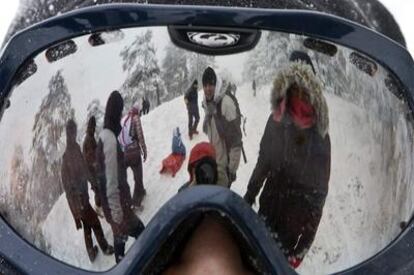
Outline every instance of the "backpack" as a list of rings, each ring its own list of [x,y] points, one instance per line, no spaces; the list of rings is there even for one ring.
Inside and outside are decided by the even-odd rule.
[[[136,137],[134,135],[134,127],[132,123],[132,119],[134,115],[134,113],[130,112],[128,114],[121,119],[121,123],[122,129],[118,137],[118,140],[121,146],[123,151],[130,145],[134,143],[136,141]]]
[[[237,146],[242,146],[242,120],[245,124],[245,119],[242,118],[244,117],[241,113],[240,107],[237,99],[231,91],[232,90],[229,84],[226,89],[225,94],[226,95],[231,98],[231,99],[235,105],[236,109],[237,116],[235,120],[229,123],[224,117],[222,113],[222,99],[218,102],[217,107],[217,114],[216,114],[218,121],[216,121],[217,127],[219,134],[225,141],[227,148],[231,148]]]

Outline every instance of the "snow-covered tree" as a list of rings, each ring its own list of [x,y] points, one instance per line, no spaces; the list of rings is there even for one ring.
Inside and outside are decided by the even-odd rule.
[[[236,81],[233,74],[226,68],[225,68],[221,70],[216,73],[224,80],[228,83],[236,84]]]
[[[96,121],[96,133],[98,136],[100,132],[103,128],[104,117],[105,111],[104,106],[100,103],[99,99],[95,99],[89,103],[87,110],[87,117],[86,121],[90,121],[88,120],[93,116],[95,117]]]
[[[23,149],[21,145],[15,145],[14,152],[11,160],[9,184],[10,189],[6,198],[7,203],[5,206],[11,219],[9,221],[14,228],[28,240],[34,240],[35,236],[31,233],[35,225],[31,223],[32,213],[33,213],[28,206],[28,202],[26,199],[26,195],[31,172],[26,162]]]
[[[32,163],[30,183],[26,198],[30,207],[33,211],[34,218],[39,221],[45,217],[57,199],[63,191],[60,172],[62,156],[65,149],[66,141],[65,129],[66,123],[69,119],[74,117],[74,111],[71,106],[71,98],[63,77],[61,71],[58,71],[51,79],[49,83],[49,92],[43,100],[35,118],[33,129],[33,136],[31,152],[32,154]]]
[[[86,119],[83,123],[81,129],[82,130],[78,132],[78,137],[79,137],[81,141],[83,141],[85,137],[88,123],[89,119],[93,116],[95,117],[96,121],[95,138],[97,139],[99,135],[99,134],[103,128],[105,109],[103,105],[102,106],[99,99],[93,99],[89,104],[87,108],[87,115]]]
[[[189,83],[189,71],[187,65],[187,56],[186,51],[177,47],[173,45],[168,45],[165,50],[166,50],[166,55],[163,61],[162,66],[163,71],[162,74],[165,84],[167,91],[167,99],[169,100],[181,95],[185,92]]]
[[[210,66],[210,67],[215,68],[216,66],[215,61],[215,57],[213,56],[203,55],[198,53],[192,52],[186,52],[187,58],[187,65],[189,72],[189,80],[191,84],[196,78],[201,84],[202,76],[202,75],[205,69]]]
[[[247,58],[243,74],[243,79],[250,82],[255,80],[257,85],[259,86],[271,84],[273,80],[276,76],[278,71],[288,62],[290,53],[295,50],[303,48],[300,44],[297,39],[291,39],[290,35],[276,32],[268,32],[263,34],[259,43],[256,47],[254,51],[250,52]]]
[[[124,100],[124,106],[126,110],[130,109],[133,105],[144,97],[148,99],[152,106],[157,106],[163,96],[161,74],[156,55],[156,50],[152,40],[153,35],[152,31],[148,30],[144,34],[138,35],[133,43],[125,48],[120,54],[123,60],[123,69],[128,75],[121,89]]]
[[[28,183],[29,179],[29,168],[25,162],[23,149],[21,145],[16,145],[15,147],[13,156],[11,161],[10,174],[10,194],[13,199],[14,208],[21,210],[21,208],[24,204],[25,197]]]

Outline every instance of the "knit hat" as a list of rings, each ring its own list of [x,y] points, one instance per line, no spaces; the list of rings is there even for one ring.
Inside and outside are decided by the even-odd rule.
[[[202,78],[202,82],[203,86],[206,86],[208,84],[213,85],[215,86],[217,82],[217,77],[215,71],[210,67],[208,67],[204,72]]]

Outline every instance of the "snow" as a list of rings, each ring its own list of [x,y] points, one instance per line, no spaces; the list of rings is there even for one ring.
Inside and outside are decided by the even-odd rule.
[[[328,87],[325,95],[329,108],[332,160],[330,188],[319,230],[312,248],[298,271],[303,274],[323,274],[342,270],[356,264],[373,255],[389,243],[400,233],[399,222],[408,220],[413,210],[414,189],[411,185],[413,166],[412,156],[405,153],[413,151],[412,137],[413,129],[407,126],[404,107],[399,106],[399,101],[382,87],[385,72],[380,69],[378,75],[378,83],[374,83],[370,89],[360,90],[358,86],[340,87]],[[86,121],[88,104],[97,98],[104,105],[109,93],[119,87],[126,74],[122,72],[122,64],[118,54],[123,47],[133,41],[135,29],[125,31],[125,38],[122,42],[94,48],[94,54],[90,54],[87,38],[78,38],[77,43],[79,49],[77,53],[52,64],[46,64],[42,54],[35,58],[39,68],[38,72],[14,91],[11,108],[4,115],[0,128],[0,141],[13,137],[14,143],[22,145],[24,155],[28,156],[30,151],[33,119],[43,99],[48,93],[48,84],[51,75],[63,68],[62,73],[71,95],[71,102],[76,111],[76,120],[80,129]],[[175,127],[180,127],[188,153],[196,143],[208,140],[203,133],[189,142],[187,128],[187,115],[183,98],[179,97],[163,104],[142,118],[143,127],[148,149],[148,158],[144,166],[144,184],[147,191],[143,212],[136,213],[147,224],[159,208],[170,198],[176,194],[180,186],[188,180],[187,159],[176,177],[159,174],[162,159],[171,153],[172,132]],[[91,270],[107,270],[115,264],[113,256],[106,256],[100,253],[94,264],[90,263],[85,248],[82,229],[77,232],[64,193],[54,205],[42,227],[42,233],[51,255],[72,265]],[[256,163],[260,141],[270,110],[269,97],[270,85],[261,87],[257,97],[253,97],[250,82],[238,87],[237,95],[242,112],[247,118],[246,128],[247,132],[244,142],[248,163],[241,163],[236,180],[231,189],[241,195],[245,193],[247,183]],[[241,75],[241,69],[233,70],[235,66],[243,67],[246,55],[217,58],[218,71],[229,71],[236,75]],[[4,157],[12,154],[14,147],[1,143],[0,167],[10,167],[10,158]],[[333,93],[347,87],[351,92],[360,91],[361,95],[358,102],[338,97]],[[368,77],[353,67],[345,65],[344,74],[364,82]],[[337,72],[330,72],[328,67],[319,69],[327,84]],[[101,218],[105,235],[109,242],[113,241],[110,226]],[[378,92],[379,106],[367,93]],[[9,182],[7,173],[0,183],[1,189]],[[128,170],[128,179],[133,191],[133,174]],[[158,54],[162,56],[164,48],[158,44]],[[204,116],[201,108],[200,130]],[[127,247],[135,241],[130,238]],[[323,57],[319,57],[321,63],[325,62]],[[389,96],[381,96],[383,91]],[[198,96],[201,102],[202,91]]]
[[[320,227],[311,250],[298,271],[302,274],[323,274],[341,270],[358,263],[371,256],[390,242],[400,231],[398,221],[408,218],[412,206],[412,202],[400,209],[394,206],[399,202],[398,194],[391,195],[386,184],[381,178],[384,174],[377,170],[381,166],[377,161],[385,158],[379,144],[370,142],[375,132],[371,127],[359,127],[368,116],[366,111],[334,95],[326,95],[330,107],[332,151],[332,170],[329,193]],[[197,143],[208,139],[203,133],[190,142],[187,136],[186,126],[187,118],[182,97],[178,98],[160,106],[142,119],[149,152],[147,161],[144,165],[144,183],[147,193],[143,212],[136,212],[146,225],[159,207],[176,194],[179,187],[189,179],[186,169],[188,158],[175,178],[159,174],[161,160],[170,153],[173,127],[181,126],[185,145],[188,151]],[[94,264],[90,264],[85,251],[82,234],[76,231],[64,195],[62,195],[47,219],[42,231],[52,250],[53,255],[64,261],[83,268],[97,270],[107,270],[114,262],[113,257],[100,255]],[[258,144],[269,114],[268,103],[268,92],[271,87],[265,87],[259,92],[257,98],[253,97],[248,85],[239,88],[238,96],[242,111],[248,117],[247,128],[247,136],[244,143],[248,160],[247,164],[241,163],[238,174],[238,180],[232,185],[232,190],[243,196],[246,189],[246,184],[254,167],[258,152]],[[111,241],[111,233],[105,221],[101,220],[106,235]],[[128,179],[132,190],[134,181],[130,170]],[[260,108],[252,108],[252,106],[264,106]],[[67,225],[64,231],[61,225]],[[201,112],[201,122],[203,119],[203,112]],[[349,148],[359,148],[354,150]]]

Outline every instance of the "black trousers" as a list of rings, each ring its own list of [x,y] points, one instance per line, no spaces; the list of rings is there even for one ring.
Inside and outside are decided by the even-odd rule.
[[[135,205],[140,205],[143,198],[145,194],[145,189],[143,183],[143,171],[142,158],[140,154],[136,154],[133,160],[126,160],[126,164],[127,168],[131,168],[133,172],[134,180],[135,184],[132,198],[134,206]]]
[[[199,110],[197,106],[193,107],[194,106],[189,106],[188,111],[189,122],[188,124],[189,134],[191,134],[197,129],[199,122],[200,119]]]
[[[92,253],[93,247],[92,231],[94,232],[95,236],[100,247],[105,252],[108,248],[108,243],[105,237],[102,229],[101,224],[96,213],[93,209],[89,203],[86,208],[82,212],[82,216],[81,220],[84,231],[84,236],[86,248],[88,253]]]

